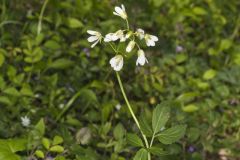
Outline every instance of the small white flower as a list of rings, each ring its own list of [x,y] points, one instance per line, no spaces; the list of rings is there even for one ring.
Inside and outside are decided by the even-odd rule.
[[[104,41],[104,42],[108,42],[115,41],[119,38],[114,34],[116,33],[109,33],[105,36]]]
[[[118,104],[114,107],[118,110],[120,110],[122,106],[119,104]]]
[[[147,46],[155,46],[155,42],[159,41],[158,40],[158,37],[157,37],[153,35],[146,34],[144,37],[146,42]]]
[[[113,14],[119,16],[124,19],[127,19],[127,16],[124,5],[122,3],[121,8],[117,6],[116,8],[115,6],[115,12],[113,12]]]
[[[130,41],[127,46],[126,51],[127,52],[131,52],[135,45],[135,41]]]
[[[120,71],[122,69],[123,65],[123,59],[122,55],[117,55],[111,59],[110,62],[112,68],[116,71]]]
[[[91,46],[92,49],[95,45],[96,47],[96,44],[100,41],[101,41],[102,36],[101,33],[100,33],[96,31],[88,30],[87,33],[91,35],[87,40],[89,41],[87,42],[94,42]]]
[[[123,30],[118,30],[115,34],[118,38],[119,40],[120,38],[120,42],[122,42],[126,41],[126,38],[125,38]]]
[[[21,122],[24,127],[28,127],[30,124],[30,119],[26,116],[22,117],[21,118]]]
[[[58,107],[61,109],[63,109],[65,105],[61,103]]]
[[[138,50],[138,57],[136,63],[137,67],[139,63],[142,67],[145,63],[149,63],[148,62],[146,58],[143,50]]]
[[[105,36],[104,41],[107,42],[115,41],[119,39],[120,39],[120,42],[124,42],[126,39],[124,35],[124,34],[123,30],[118,30],[118,31],[114,33],[110,33]]]
[[[138,38],[139,36],[139,38],[141,41],[144,37],[144,32],[145,34],[144,30],[139,28],[138,30],[137,28],[137,33],[136,31]]]

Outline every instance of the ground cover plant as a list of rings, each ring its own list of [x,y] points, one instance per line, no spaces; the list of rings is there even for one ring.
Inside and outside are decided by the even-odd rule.
[[[22,0],[0,0],[0,97],[0,160],[36,159],[77,160],[123,160],[127,159],[144,160],[154,159],[171,160],[203,160],[207,159],[216,160],[222,159],[237,160],[240,156],[239,143],[240,129],[240,86],[239,82],[240,72],[240,58],[239,37],[240,17],[239,13],[240,1],[236,0],[130,0],[65,0],[61,1],[55,0],[28,1]]]

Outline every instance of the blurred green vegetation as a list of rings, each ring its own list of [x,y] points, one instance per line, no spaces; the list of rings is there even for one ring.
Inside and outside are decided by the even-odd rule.
[[[116,31],[123,24],[112,13],[115,6],[123,3],[130,18],[131,28],[139,27],[158,36],[160,40],[154,48],[144,50],[150,63],[143,67],[135,67],[135,54],[129,54],[121,74],[127,93],[137,115],[151,118],[151,112],[158,103],[164,102],[171,106],[172,113],[168,125],[183,123],[188,125],[185,137],[176,144],[165,146],[170,148],[173,155],[161,157],[162,159],[187,160],[220,159],[220,157],[227,157],[233,159],[240,157],[240,95],[240,45],[239,38],[240,16],[239,12],[240,0],[116,0],[49,0],[43,13],[41,31],[38,35],[40,13],[45,1],[33,0],[0,0],[0,108],[0,139],[14,138],[19,146],[12,150],[13,160],[33,156],[33,152],[42,145],[36,138],[27,149],[23,147],[23,140],[29,138],[29,132],[33,133],[36,128],[35,124],[40,124],[43,117],[45,125],[45,136],[51,139],[56,135],[60,135],[64,141],[63,145],[66,150],[63,154],[66,159],[89,160],[99,160],[104,159],[119,160],[130,159],[134,154],[136,150],[126,144],[125,131],[138,132],[124,102],[114,74],[109,64],[109,60],[114,54],[109,47],[99,45],[91,50],[86,33],[87,29],[100,30],[105,34]],[[1,148],[2,144],[8,144],[11,149],[15,140],[0,140],[0,160],[4,159],[6,149]],[[28,116],[31,121],[30,127],[23,127],[20,120],[23,116]]]

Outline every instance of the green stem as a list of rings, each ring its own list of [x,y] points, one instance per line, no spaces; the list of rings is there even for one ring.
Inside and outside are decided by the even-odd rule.
[[[42,6],[39,18],[37,31],[37,35],[39,35],[41,31],[42,27],[42,22],[43,14],[47,5],[47,4],[49,0],[45,0],[43,6]]]
[[[116,74],[120,88],[123,96],[130,112],[135,122],[141,133],[145,143],[146,147],[149,148],[149,145],[146,137],[142,131],[140,127],[139,121],[137,119],[135,115],[129,102],[123,87],[121,79],[117,71]],[[151,156],[149,152],[148,155],[148,160],[151,160]]]
[[[127,30],[129,30],[130,29],[128,20],[126,19]]]

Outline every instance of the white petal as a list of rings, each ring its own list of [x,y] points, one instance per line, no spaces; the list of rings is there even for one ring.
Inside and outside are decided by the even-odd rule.
[[[87,33],[91,35],[97,35],[95,34],[100,33],[92,30],[87,30]]]
[[[87,42],[92,42],[97,40],[99,38],[96,36],[90,36],[87,40],[89,41]]]
[[[158,41],[158,37],[157,37],[153,35],[151,35],[151,39],[154,41]]]
[[[111,67],[116,71],[120,71],[122,69],[123,65],[123,57],[120,55],[118,55],[114,57],[110,60]]]
[[[125,12],[125,8],[123,4],[121,6],[123,11]]]
[[[142,66],[147,62],[148,62],[146,58],[143,50],[138,50],[138,57],[136,63],[136,65],[140,64]]]
[[[127,52],[131,52],[135,45],[135,42],[134,41],[130,41],[127,46],[126,51]]]
[[[119,14],[120,14],[120,15],[124,13],[123,10],[119,7],[115,7],[115,11]]]
[[[98,39],[96,42],[91,45],[91,48],[95,47],[96,45],[99,41]]]
[[[118,65],[114,67],[115,72],[116,71],[120,71],[122,69],[123,65],[123,61],[120,61]]]
[[[121,15],[115,12],[112,13],[115,15],[119,16]]]

